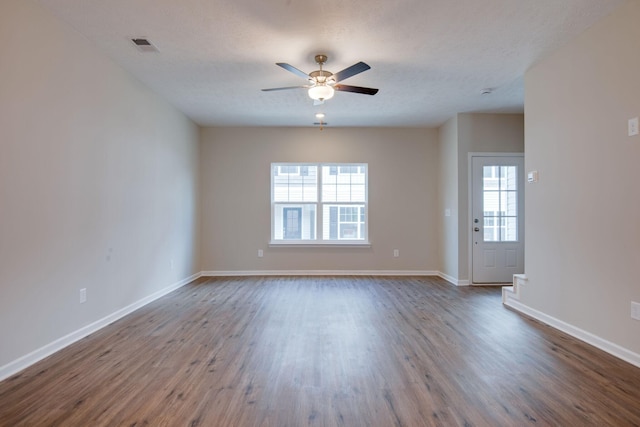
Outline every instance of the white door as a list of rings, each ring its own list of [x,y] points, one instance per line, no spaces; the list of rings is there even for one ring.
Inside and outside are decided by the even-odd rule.
[[[473,156],[471,160],[472,222],[471,226],[472,248],[472,283],[508,283],[513,281],[513,274],[519,274],[524,272],[524,157],[520,156]]]

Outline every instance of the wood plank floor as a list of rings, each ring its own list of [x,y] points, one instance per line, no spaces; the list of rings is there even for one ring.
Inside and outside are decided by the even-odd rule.
[[[499,288],[457,288],[435,278],[314,277],[203,278],[155,302],[0,383],[0,426],[481,426],[640,426],[640,370],[599,350],[503,308]]]

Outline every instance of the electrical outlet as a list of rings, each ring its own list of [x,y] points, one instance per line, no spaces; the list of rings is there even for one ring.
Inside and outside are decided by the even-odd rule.
[[[640,303],[635,302],[631,302],[631,318],[636,320],[640,320]]]
[[[640,118],[637,117],[630,119],[628,121],[628,136],[634,136],[639,134],[639,119]]]
[[[85,288],[81,288],[80,291],[80,303],[85,303],[87,300],[87,289]]]
[[[398,256],[399,258],[399,251],[398,249],[394,249],[393,254],[393,256],[397,258]]]
[[[258,257],[261,258],[263,257],[263,251],[264,250],[260,249],[258,251]]]

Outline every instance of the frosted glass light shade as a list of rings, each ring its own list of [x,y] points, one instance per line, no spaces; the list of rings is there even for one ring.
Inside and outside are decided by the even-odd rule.
[[[318,85],[311,87],[308,91],[309,97],[315,100],[326,100],[332,98],[334,95],[334,91],[333,87],[326,85]]]

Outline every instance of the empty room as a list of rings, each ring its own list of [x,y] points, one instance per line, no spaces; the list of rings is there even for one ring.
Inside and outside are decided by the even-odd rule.
[[[159,0],[1,0],[0,5],[0,426],[640,426],[640,228],[640,193],[635,184],[640,154],[640,3],[636,0],[450,0],[355,1]]]

